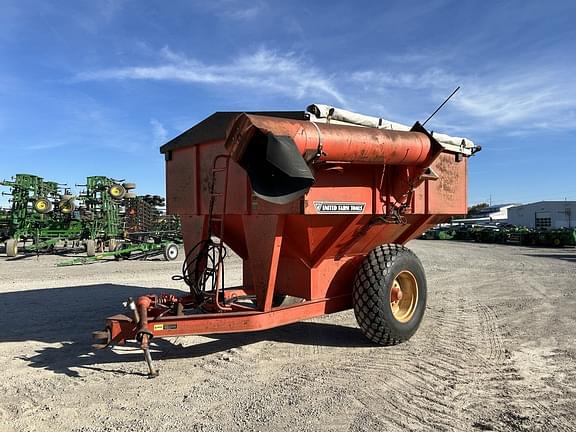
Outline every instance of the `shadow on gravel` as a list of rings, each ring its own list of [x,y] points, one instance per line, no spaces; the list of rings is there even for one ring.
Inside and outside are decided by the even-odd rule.
[[[572,253],[574,254],[524,254],[527,256],[544,258],[548,258],[557,259],[565,261],[576,262],[576,253]]]
[[[75,368],[83,368],[115,373],[142,375],[128,370],[102,368],[96,365],[130,362],[143,362],[143,355],[134,342],[133,351],[124,349],[120,352],[105,349],[94,353],[91,347],[91,333],[104,327],[106,317],[124,312],[121,303],[129,297],[135,298],[146,293],[182,295],[183,291],[139,287],[111,284],[92,285],[0,293],[0,343],[27,341],[36,341],[46,344],[59,344],[54,347],[49,346],[38,348],[35,355],[17,357],[29,362],[31,367],[43,368],[70,376],[79,376]],[[153,352],[153,357],[159,359],[200,357],[263,341],[274,341],[317,346],[360,347],[373,346],[357,328],[311,322],[302,322],[278,328],[259,332],[211,335],[209,341],[186,348],[163,339],[153,340],[158,352]]]

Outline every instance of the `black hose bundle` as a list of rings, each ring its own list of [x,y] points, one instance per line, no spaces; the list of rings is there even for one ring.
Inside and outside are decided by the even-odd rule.
[[[217,277],[220,271],[220,279],[222,290],[224,287],[224,265],[223,261],[227,253],[225,246],[221,242],[217,243],[210,239],[199,241],[187,254],[182,266],[182,274],[172,276],[172,280],[182,280],[187,284],[199,303],[204,302],[204,293],[217,290]]]

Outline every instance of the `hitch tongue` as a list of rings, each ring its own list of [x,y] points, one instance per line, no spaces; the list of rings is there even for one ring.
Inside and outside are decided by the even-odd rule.
[[[148,367],[149,371],[148,375],[150,379],[151,378],[157,377],[159,374],[158,370],[154,367],[151,356],[149,348],[149,334],[145,333],[141,333],[140,345],[144,353],[144,357]]]
[[[154,367],[149,348],[149,341],[154,335],[147,329],[148,320],[147,311],[153,301],[147,296],[141,296],[136,302],[131,298],[128,299],[127,305],[133,312],[135,322],[138,328],[136,338],[139,342],[140,346],[144,353],[144,357],[149,370],[148,376],[151,378],[157,377],[159,374],[158,370]]]

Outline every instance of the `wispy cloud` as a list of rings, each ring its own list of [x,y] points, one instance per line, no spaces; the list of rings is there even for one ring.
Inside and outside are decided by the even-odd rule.
[[[436,126],[448,126],[447,132],[455,129],[463,131],[506,129],[525,130],[560,128],[573,128],[576,115],[576,83],[570,75],[573,70],[531,67],[479,72],[455,72],[445,67],[435,66],[425,69],[418,69],[412,64],[412,59],[388,69],[372,69],[333,73],[327,72],[300,56],[264,49],[240,56],[225,64],[208,64],[164,48],[155,65],[112,68],[80,73],[74,78],[78,81],[133,80],[176,81],[189,84],[218,86],[227,89],[247,88],[262,94],[280,94],[299,101],[325,101],[353,109],[362,109],[371,114],[396,116],[393,120],[403,120],[417,118],[430,111],[459,84],[462,88],[443,112],[440,120],[435,118]]]
[[[520,126],[524,129],[574,128],[574,119],[576,115],[576,81],[569,75],[575,71],[559,70],[555,71],[536,68],[523,71],[515,70],[508,70],[504,72],[480,74],[458,74],[439,68],[432,68],[418,73],[412,72],[395,73],[370,70],[353,73],[350,79],[372,90],[374,97],[385,95],[389,98],[410,90],[417,90],[421,93],[436,97],[441,102],[443,96],[448,96],[451,90],[460,84],[461,90],[451,101],[446,122],[457,125],[468,119],[474,119],[476,127],[489,129]]]
[[[34,144],[31,144],[24,147],[24,150],[37,151],[50,150],[66,146],[69,143],[62,141],[57,141],[55,142],[46,142]]]
[[[245,1],[233,0],[212,0],[209,2],[205,2],[202,6],[213,14],[220,17],[236,21],[250,21],[255,19],[262,15],[265,11],[267,6],[262,0],[252,0],[249,4]]]
[[[161,122],[154,118],[150,120],[150,124],[152,128],[153,145],[157,146],[166,143],[168,136],[168,131]]]
[[[291,53],[282,54],[266,49],[260,49],[251,54],[240,56],[227,64],[206,64],[198,60],[184,56],[164,47],[161,53],[162,64],[153,66],[137,66],[121,68],[114,68],[80,73],[74,78],[79,81],[118,80],[139,80],[178,81],[193,84],[207,84],[211,85],[224,84],[233,87],[255,88],[259,90],[287,95],[299,99],[320,98],[327,97],[341,104],[345,104],[346,100],[334,83],[332,77],[310,64],[303,58]]]

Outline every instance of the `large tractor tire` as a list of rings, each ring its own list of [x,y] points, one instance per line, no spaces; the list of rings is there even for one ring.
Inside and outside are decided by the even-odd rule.
[[[60,201],[59,206],[60,211],[64,214],[71,214],[76,208],[75,202],[74,202],[73,198],[70,198],[66,200],[65,201],[63,197],[62,201]]]
[[[362,263],[354,281],[353,290],[353,305],[356,319],[364,335],[373,342],[383,345],[394,345],[408,340],[417,330],[425,312],[427,292],[425,273],[421,263],[415,254],[404,246],[393,244],[379,246],[371,251]]]
[[[13,257],[17,256],[18,252],[18,241],[15,239],[7,239],[5,243],[5,247],[6,255],[9,257]]]
[[[33,206],[35,211],[41,214],[46,214],[52,211],[53,210],[53,206],[51,202],[48,199],[44,198],[39,198],[34,201]]]
[[[86,250],[86,254],[88,257],[92,257],[95,256],[96,250],[96,244],[95,240],[90,239],[85,241]]]
[[[123,185],[116,183],[110,186],[108,190],[109,195],[114,199],[119,200],[123,198],[126,193],[126,190]]]
[[[166,261],[171,261],[175,260],[178,256],[178,246],[173,243],[169,243],[165,245],[163,252],[164,257]]]

